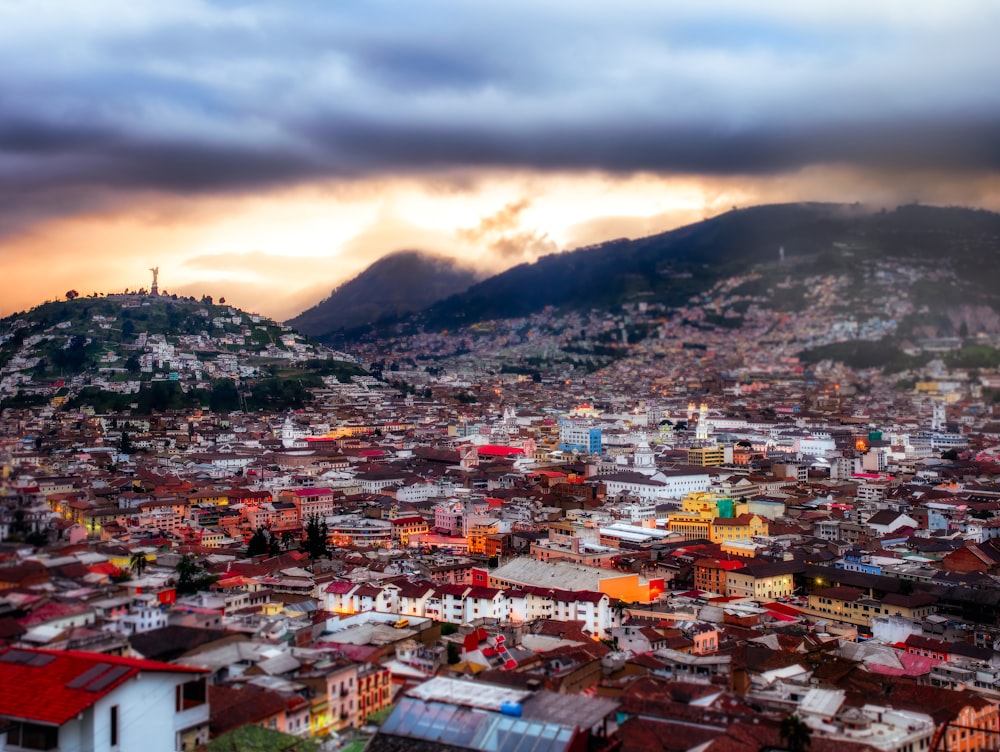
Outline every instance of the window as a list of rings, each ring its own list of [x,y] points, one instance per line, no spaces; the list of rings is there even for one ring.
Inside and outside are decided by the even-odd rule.
[[[110,706],[110,745],[115,748],[119,742],[119,705]]]
[[[7,739],[8,745],[21,747],[26,749],[45,750],[50,750],[58,748],[58,727],[46,726],[30,723],[14,722],[8,729]]]
[[[182,685],[177,685],[175,691],[175,708],[177,712],[181,712],[190,708],[204,704],[207,700],[207,686],[205,678],[202,678],[187,682]]]

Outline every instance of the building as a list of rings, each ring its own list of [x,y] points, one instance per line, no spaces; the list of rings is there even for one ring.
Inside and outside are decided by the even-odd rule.
[[[292,504],[297,508],[299,521],[304,524],[314,517],[321,519],[334,513],[334,494],[331,488],[311,488],[289,489],[279,492],[279,501]]]
[[[726,447],[719,445],[720,446],[689,448],[687,451],[687,464],[692,465],[706,467],[722,465],[726,463]]]
[[[568,451],[594,455],[600,455],[602,451],[602,429],[597,427],[572,421],[565,420],[560,422],[560,434],[558,448],[563,451]]]
[[[748,540],[768,534],[768,525],[767,520],[757,515],[747,514],[742,514],[734,518],[715,518],[710,525],[709,538],[714,543],[724,543],[737,540]]]
[[[707,592],[722,595],[726,594],[727,572],[744,567],[744,562],[732,560],[721,560],[706,558],[695,561],[693,568],[694,588]]]
[[[427,521],[422,517],[418,515],[410,515],[412,516],[400,517],[390,520],[392,541],[405,549],[409,544],[411,536],[422,535],[429,533],[429,527]]]
[[[17,648],[0,652],[0,718],[8,728],[0,734],[1,749],[88,750],[103,752],[134,749],[149,752],[170,752],[190,750],[209,741],[209,710],[206,670],[154,661],[72,651],[29,650]]]
[[[358,711],[357,726],[362,726],[370,716],[384,710],[390,706],[392,702],[391,672],[388,668],[374,664],[365,664],[358,667],[357,672],[357,707]]]
[[[328,516],[327,521],[330,543],[335,546],[376,547],[389,548],[392,543],[392,525],[389,521],[369,518],[354,514]]]
[[[793,595],[795,590],[794,574],[803,568],[800,564],[786,562],[750,564],[744,567],[730,571],[726,574],[726,597],[744,597],[762,601],[767,601]]]
[[[548,752],[601,751],[612,748],[613,740],[607,737],[608,718],[614,716],[619,704],[612,700],[579,694],[563,695],[543,690],[525,690],[443,677],[436,677],[406,692],[367,747],[370,752],[395,752],[406,749],[427,750],[544,750]]]
[[[866,631],[870,631],[873,619],[884,615],[900,616],[911,619],[920,619],[936,611],[936,599],[929,594],[919,593],[910,595],[888,594],[880,600],[869,596],[861,590],[846,586],[834,586],[815,590],[808,595],[808,606],[802,610],[810,615],[860,627]]]
[[[491,571],[474,568],[472,581],[474,585],[485,585],[492,588],[519,589],[530,587],[603,593],[614,599],[630,602],[649,603],[663,593],[665,583],[661,578],[644,580],[636,573],[625,573],[612,569],[582,566],[561,561],[544,562],[522,557],[513,560]]]

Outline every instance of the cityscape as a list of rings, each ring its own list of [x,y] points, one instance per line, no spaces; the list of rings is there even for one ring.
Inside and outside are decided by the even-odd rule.
[[[630,3],[623,13],[516,3],[504,11],[445,3],[292,9],[205,1],[151,10],[98,2],[91,17],[55,0],[36,19],[27,7],[5,9],[16,66],[3,74],[10,125],[0,125],[0,336],[0,751],[118,752],[990,752],[1000,749],[1000,202],[995,187],[994,7],[973,2],[962,8],[708,4],[697,11]],[[931,44],[953,59],[936,67],[923,57]],[[38,52],[65,35],[58,53]]]

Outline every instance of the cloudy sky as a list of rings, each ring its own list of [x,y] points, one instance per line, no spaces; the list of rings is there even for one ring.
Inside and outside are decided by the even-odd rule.
[[[70,0],[3,0],[0,14],[0,314],[20,310],[73,289],[83,293],[149,286],[149,267],[159,266],[161,290],[219,297],[282,318],[298,312],[385,253],[410,247],[452,255],[489,271],[606,238],[649,234],[748,204],[790,200],[860,201],[883,205],[914,201],[1000,208],[999,2],[916,0],[818,0],[814,2],[581,3],[560,0],[320,2]]]

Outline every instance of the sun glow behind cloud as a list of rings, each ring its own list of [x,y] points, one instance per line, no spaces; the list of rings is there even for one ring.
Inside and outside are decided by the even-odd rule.
[[[84,294],[148,286],[148,267],[160,266],[160,289],[185,294],[226,296],[231,302],[283,318],[297,313],[386,253],[407,248],[436,252],[492,272],[566,248],[580,240],[575,228],[597,217],[612,215],[639,228],[647,217],[679,211],[696,219],[704,207],[704,196],[690,184],[647,176],[622,178],[599,174],[557,175],[516,172],[362,181],[349,184],[330,183],[240,198],[186,200],[151,196],[149,207],[130,205],[105,213],[55,220],[6,241],[5,250],[11,261],[4,270],[4,314],[75,289]],[[39,259],[45,259],[46,274],[38,274]]]

